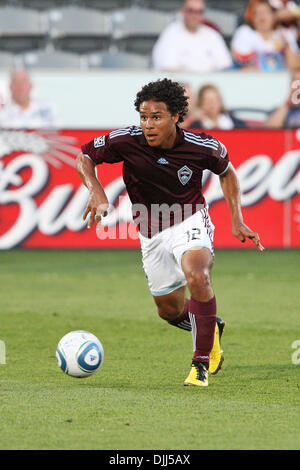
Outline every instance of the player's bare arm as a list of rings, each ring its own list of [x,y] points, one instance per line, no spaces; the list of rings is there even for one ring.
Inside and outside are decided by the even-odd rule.
[[[260,240],[258,233],[254,232],[248,227],[244,224],[243,219],[242,213],[241,206],[240,188],[238,178],[235,170],[232,164],[230,164],[229,168],[224,175],[220,175],[220,181],[223,193],[226,200],[229,206],[231,215],[232,228],[232,232],[234,236],[238,238],[241,242],[245,242],[246,238],[249,238],[256,246],[259,251],[263,251],[264,247],[261,245]]]
[[[95,165],[91,160],[80,153],[76,160],[76,167],[80,177],[84,185],[89,189],[90,195],[85,211],[83,215],[84,220],[90,214],[88,222],[88,228],[91,228],[95,220],[97,224],[101,221],[101,217],[107,215],[107,211],[109,203],[104,190],[96,175],[95,169]]]

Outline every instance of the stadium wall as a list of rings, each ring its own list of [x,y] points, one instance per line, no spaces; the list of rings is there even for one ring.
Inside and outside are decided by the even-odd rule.
[[[88,230],[82,217],[88,198],[88,191],[81,183],[75,167],[75,158],[82,144],[108,132],[108,128],[91,130],[33,131],[0,131],[0,249],[5,250],[17,247],[28,248],[91,248],[95,249],[114,248],[137,248],[139,244],[137,234],[131,221],[130,203],[122,180],[122,164],[109,165],[104,164],[100,167],[100,178],[108,195],[111,206],[109,215],[104,219],[101,231]],[[228,149],[231,161],[237,169],[241,187],[244,218],[246,223],[260,233],[263,245],[269,248],[300,248],[300,152],[299,148],[300,130],[236,130],[232,131],[212,131],[211,134],[222,141]],[[211,217],[216,227],[215,248],[254,248],[250,241],[243,245],[231,235],[229,210],[222,196],[218,177],[206,171],[203,179],[205,197],[210,206]]]
[[[287,99],[290,77],[289,73],[284,71],[271,73],[242,72],[229,72],[209,74],[187,73],[162,73],[151,71],[129,70],[121,70],[115,71],[109,70],[81,72],[75,71],[35,71],[31,72],[33,84],[33,99],[55,103],[61,112],[64,128],[75,129],[99,129],[124,127],[130,125],[138,124],[138,116],[133,104],[136,94],[142,86],[150,81],[167,76],[184,83],[189,83],[195,94],[204,83],[213,83],[219,88],[224,99],[225,106],[230,109],[244,109],[250,118],[256,117],[254,111],[271,111]],[[9,74],[0,74],[0,105],[9,100]]]

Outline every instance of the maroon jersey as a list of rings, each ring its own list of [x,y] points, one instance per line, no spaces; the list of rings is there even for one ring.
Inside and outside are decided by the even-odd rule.
[[[187,217],[183,214],[192,215],[201,205],[205,205],[205,199],[202,193],[202,178],[203,170],[207,169],[218,175],[226,172],[229,166],[229,160],[226,147],[216,139],[203,132],[199,134],[177,128],[177,135],[173,149],[163,149],[149,146],[145,138],[141,127],[133,126],[127,128],[115,130],[105,136],[101,136],[82,146],[82,153],[91,159],[95,164],[123,162],[123,177],[129,197],[133,205],[133,218],[137,223],[142,234],[148,237],[165,228],[162,221],[162,213],[158,210],[158,206],[170,207],[175,208],[170,215],[170,225],[176,223]],[[141,205],[147,209],[147,217],[137,210]],[[177,207],[189,209],[181,212],[184,216],[179,220]]]

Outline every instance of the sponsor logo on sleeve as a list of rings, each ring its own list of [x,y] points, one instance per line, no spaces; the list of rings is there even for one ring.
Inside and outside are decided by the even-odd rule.
[[[224,144],[223,144],[220,142],[219,141],[220,147],[220,156],[221,158],[225,158],[227,154],[227,149]]]
[[[105,145],[105,136],[101,136],[94,139],[94,148],[98,148]]]

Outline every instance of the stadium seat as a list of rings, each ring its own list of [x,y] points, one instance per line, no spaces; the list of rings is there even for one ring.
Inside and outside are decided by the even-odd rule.
[[[91,54],[88,58],[88,66],[92,68],[94,67],[113,68],[122,68],[145,69],[149,68],[150,60],[148,56],[124,52],[105,52],[101,54]]]
[[[98,11],[76,7],[68,7],[49,11],[49,19],[51,27],[51,37],[55,48],[79,53],[85,53],[97,50],[102,50],[107,49],[110,43],[112,31],[111,15],[106,13],[102,13]]]
[[[80,5],[84,7],[98,9],[98,10],[107,11],[117,9],[130,7],[134,2],[134,0],[80,0]]]
[[[231,37],[235,31],[238,25],[238,15],[232,12],[221,10],[211,9],[207,9],[205,14],[205,18],[216,25],[220,30],[222,34],[226,37]]]
[[[227,1],[221,0],[210,0],[207,4],[207,5],[210,9],[223,10],[235,13],[237,15],[243,15],[246,9],[249,0],[225,0]]]
[[[72,53],[61,51],[49,50],[39,50],[27,52],[21,56],[24,67],[29,68],[53,68],[51,69],[60,68],[84,68],[85,61],[79,55]]]
[[[39,48],[44,46],[46,42],[48,31],[47,23],[45,17],[34,10],[12,7],[4,7],[0,9],[0,49],[17,53],[18,52]]]
[[[241,108],[233,108],[229,110],[230,112],[235,118],[240,119],[245,122],[246,126],[250,128],[264,128],[264,123],[270,113],[270,110],[264,109],[249,108],[245,107],[244,108],[240,107]]]
[[[175,15],[141,8],[133,7],[134,8],[125,9],[117,11],[112,14],[113,26],[113,33],[114,43],[118,46],[120,50],[133,52],[139,54],[151,54],[154,44],[162,30],[171,22]]]
[[[0,52],[0,68],[4,68],[9,69],[13,68],[16,64],[15,62],[15,58],[14,54],[9,53],[5,52]]]
[[[42,11],[43,10],[47,10],[52,9],[56,7],[61,7],[66,6],[72,4],[76,4],[78,0],[13,0],[14,4],[23,8],[30,8]]]
[[[140,6],[151,9],[164,11],[167,12],[176,12],[181,9],[183,4],[183,0],[140,0]]]

